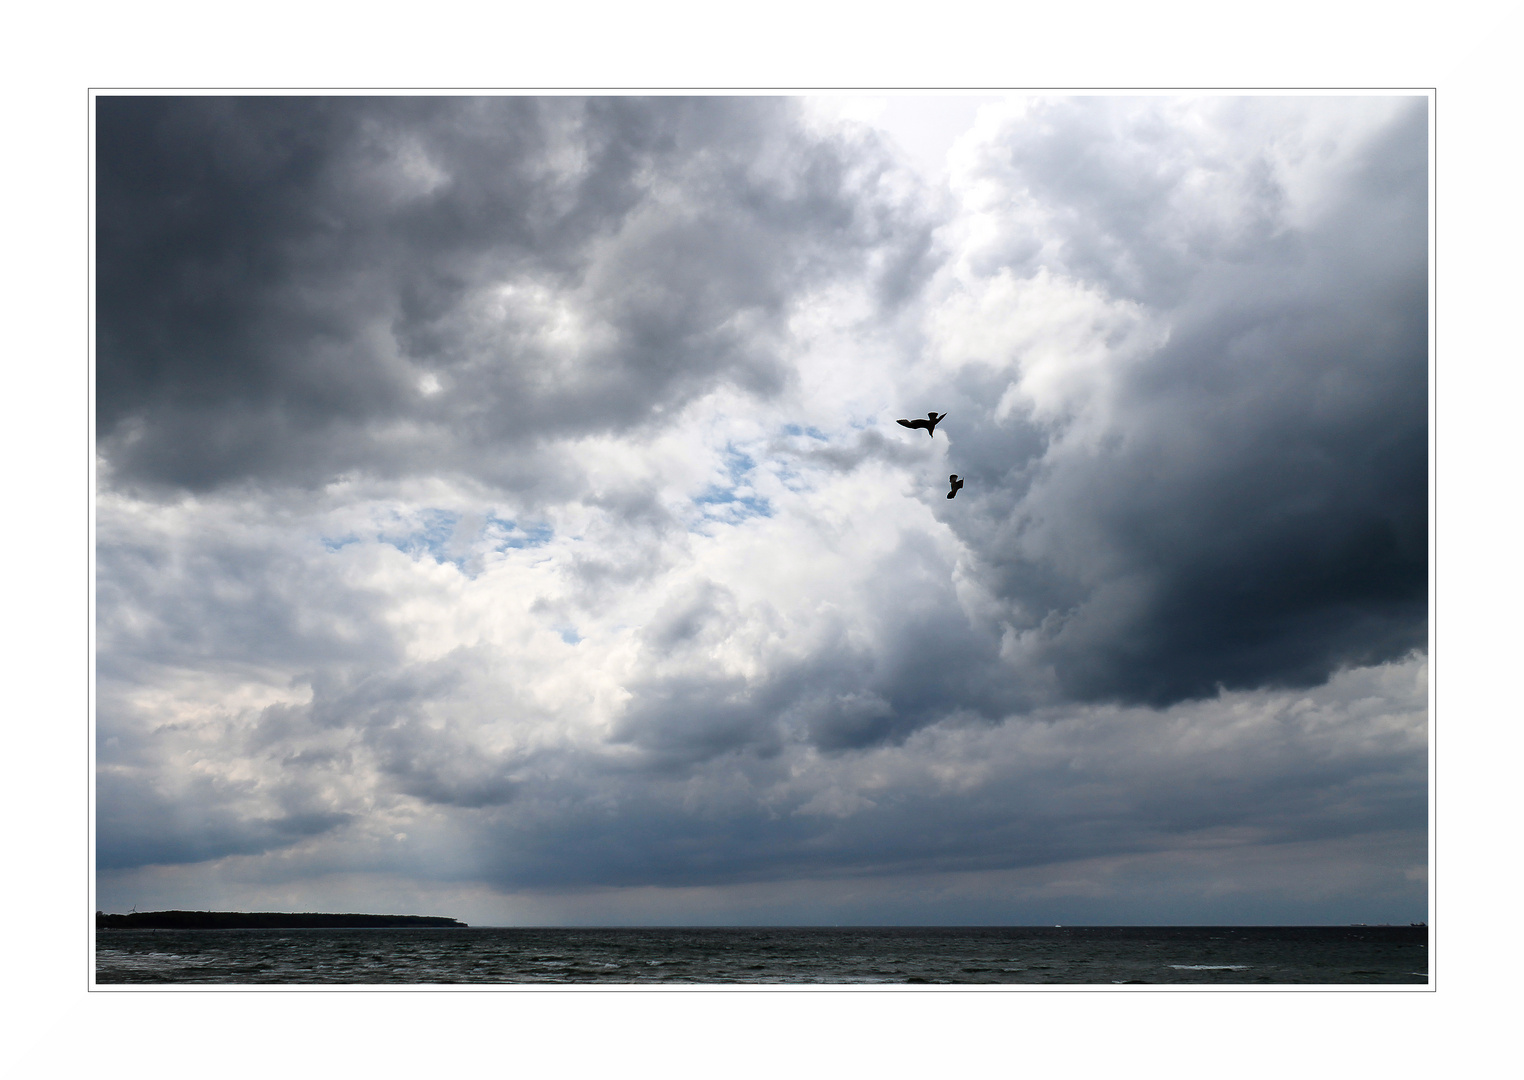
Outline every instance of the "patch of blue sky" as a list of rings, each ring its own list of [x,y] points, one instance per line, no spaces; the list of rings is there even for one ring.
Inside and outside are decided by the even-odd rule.
[[[694,499],[695,503],[706,509],[706,517],[723,517],[730,520],[739,520],[751,517],[772,517],[773,510],[769,500],[755,494],[748,486],[728,489],[712,488]]]
[[[449,563],[464,571],[472,553],[542,547],[555,536],[553,527],[545,523],[520,523],[490,515],[476,536],[461,534],[461,514],[443,509],[429,508],[412,515],[394,515],[393,520],[370,537],[352,533],[318,538],[327,551],[336,552],[347,546],[369,539],[389,545],[414,558],[428,556],[440,563]]]
[[[377,539],[417,559],[426,554],[439,563],[449,562],[461,568],[463,560],[457,552],[451,550],[459,515],[451,511],[430,507],[406,518],[401,518],[398,523],[405,531],[382,530]]]
[[[744,476],[755,468],[755,460],[745,452],[737,449],[733,444],[727,444],[724,453],[725,467],[732,486],[736,485]]]
[[[757,495],[754,488],[745,479],[756,467],[755,459],[731,445],[727,445],[724,455],[727,482],[711,486],[692,501],[703,509],[706,517],[737,521],[752,517],[772,517],[773,510],[768,500]]]
[[[318,539],[328,552],[336,552],[347,546],[367,540],[388,544],[409,555],[416,557],[426,552],[439,561],[449,561],[446,548],[454,534],[458,515],[448,511],[437,509],[425,509],[415,516],[392,515],[392,522],[378,528],[374,534],[365,536],[352,532],[336,536],[323,536]]]
[[[564,642],[569,645],[576,645],[583,639],[573,627],[563,627],[557,631]]]
[[[813,486],[806,473],[795,467],[791,463],[780,462],[774,470],[774,476],[789,493],[798,494],[810,491]]]
[[[782,428],[785,433],[792,436],[805,436],[818,441],[828,442],[830,438],[814,426],[804,427],[794,424],[788,424]]]
[[[542,546],[554,537],[554,529],[547,523],[535,523],[521,524],[516,521],[489,516],[483,530],[483,537],[487,539],[491,550],[532,548]]]

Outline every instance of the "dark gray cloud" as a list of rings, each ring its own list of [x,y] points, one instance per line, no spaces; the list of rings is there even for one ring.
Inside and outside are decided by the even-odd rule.
[[[701,771],[655,783],[641,774],[598,773],[582,782],[526,793],[570,807],[549,830],[525,833],[507,821],[482,821],[503,880],[549,886],[662,883],[690,885],[742,880],[898,873],[962,872],[1178,848],[1182,843],[1221,844],[1246,835],[1270,845],[1424,828],[1424,747],[1394,728],[1356,746],[1352,729],[1320,734],[1315,755],[1306,744],[1306,700],[1262,698],[1236,700],[1255,720],[1229,737],[1205,706],[1181,706],[1164,718],[1142,711],[1009,725],[948,727],[814,775],[803,761],[737,756],[715,759]],[[1321,709],[1343,696],[1374,688],[1368,677],[1318,694]],[[977,782],[940,783],[938,769],[966,780],[973,761],[983,767]]]
[[[1253,183],[1243,212],[1213,228],[1179,220],[1199,164],[1178,136],[1147,124],[1116,127],[1122,107],[1097,99],[1061,106],[997,144],[1005,181],[1072,226],[1054,252],[1007,243],[987,268],[1088,274],[1118,293],[1147,301],[1170,322],[1168,339],[1143,362],[1117,370],[1113,414],[1100,438],[1087,445],[1066,444],[1061,423],[1000,423],[987,406],[1005,387],[987,368],[965,375],[951,405],[960,417],[953,463],[968,474],[971,511],[942,515],[980,557],[992,590],[1012,601],[1012,624],[1037,633],[1033,663],[1051,668],[1066,697],[1163,705],[1229,688],[1317,685],[1335,669],[1396,658],[1427,641],[1427,118],[1422,99],[1401,111],[1352,163],[1315,221],[1298,227],[1289,221],[1269,163],[1270,147],[1239,171]]]
[[[123,775],[108,769],[97,774],[96,801],[108,811],[98,816],[96,832],[97,868],[104,871],[147,865],[174,865],[210,861],[233,855],[259,855],[329,831],[352,819],[350,814],[315,810],[284,812],[269,817],[251,814],[237,805],[235,794],[214,783],[187,785],[163,794],[141,778]]]
[[[890,161],[874,144],[812,137],[791,124],[787,99],[457,98],[101,98],[97,103],[97,411],[100,446],[119,479],[203,489],[245,478],[313,483],[356,470],[393,474],[457,471],[523,487],[525,450],[544,438],[625,429],[651,422],[720,383],[774,395],[788,376],[776,346],[794,298],[829,274],[871,272],[890,296],[905,293],[928,249],[929,225],[874,191]]]

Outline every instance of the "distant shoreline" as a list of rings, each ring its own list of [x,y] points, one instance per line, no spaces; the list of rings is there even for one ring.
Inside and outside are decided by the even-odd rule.
[[[171,929],[224,929],[381,928],[466,928],[468,924],[452,918],[437,916],[311,913],[179,911],[181,910],[120,914],[96,913],[96,930]]]

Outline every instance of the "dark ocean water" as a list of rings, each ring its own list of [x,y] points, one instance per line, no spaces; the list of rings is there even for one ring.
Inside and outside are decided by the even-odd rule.
[[[473,928],[469,929],[151,930],[97,931],[96,983],[267,984],[1060,984],[1427,984],[1427,932],[1424,928],[1370,927],[778,928],[580,929]]]

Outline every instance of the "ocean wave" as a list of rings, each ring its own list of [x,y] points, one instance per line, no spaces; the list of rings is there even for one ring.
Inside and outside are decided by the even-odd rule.
[[[1246,970],[1250,965],[1242,964],[1230,964],[1212,965],[1170,964],[1169,967],[1179,970]]]

